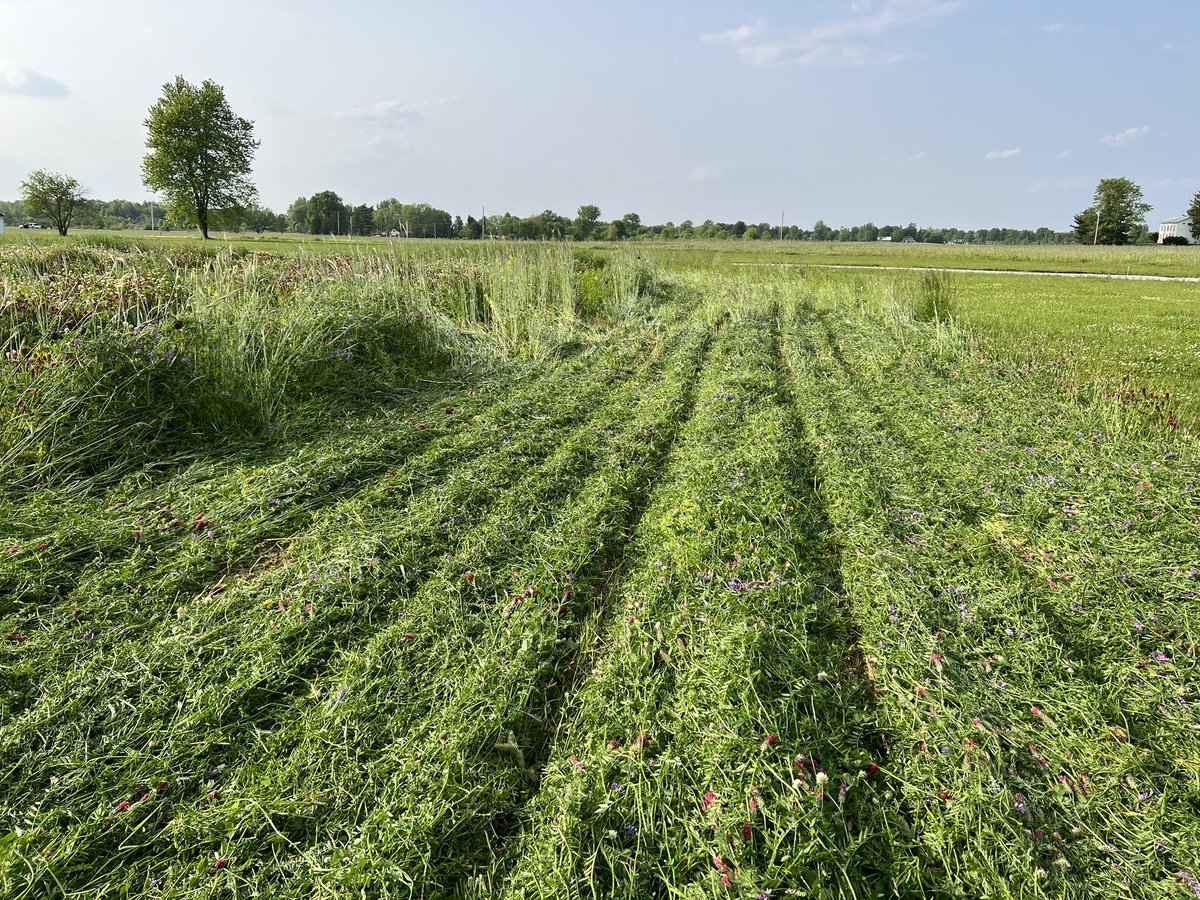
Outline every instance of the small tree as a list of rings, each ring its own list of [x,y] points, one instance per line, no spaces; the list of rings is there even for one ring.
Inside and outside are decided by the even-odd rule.
[[[81,187],[75,178],[40,169],[31,173],[20,185],[21,198],[30,209],[43,215],[51,221],[61,235],[65,236],[78,215],[86,209],[88,202],[85,189]]]
[[[210,212],[239,210],[255,200],[256,191],[249,178],[253,156],[260,143],[253,138],[253,122],[235,115],[229,106],[222,87],[206,79],[198,88],[179,76],[174,82],[164,85],[162,97],[152,106],[144,123],[148,130],[147,146],[150,151],[143,160],[143,181],[146,186],[164,195],[172,218],[184,225],[196,225],[204,239],[209,239]]]
[[[1136,239],[1139,233],[1139,226],[1144,226],[1145,214],[1150,211],[1151,205],[1144,202],[1141,188],[1128,178],[1108,178],[1100,181],[1095,191],[1093,206],[1075,216],[1074,229],[1078,242],[1120,245],[1127,244]],[[1090,224],[1092,230],[1090,234],[1086,231]]]
[[[1191,229],[1194,240],[1200,239],[1200,191],[1194,195],[1186,214],[1190,217],[1191,223]]]

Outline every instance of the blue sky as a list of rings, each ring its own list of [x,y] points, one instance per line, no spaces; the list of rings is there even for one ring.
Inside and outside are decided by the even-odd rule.
[[[70,173],[100,197],[140,198],[145,112],[174,75],[222,83],[235,112],[254,120],[261,142],[254,175],[264,202],[281,211],[297,196],[331,188],[355,204],[389,197],[434,203],[455,213],[560,211],[595,202],[609,219],[634,210],[651,222],[715,219],[839,225],[865,223],[1068,228],[1101,177],[1129,176],[1142,186],[1156,218],[1181,213],[1200,186],[1200,130],[1190,85],[1200,62],[1200,3],[1184,0],[1120,3],[1103,0],[814,0],[810,2],[474,2],[449,4],[364,0],[340,8],[311,0],[212,0],[204,5],[139,0],[0,0],[0,198],[16,198],[19,180],[38,166]]]

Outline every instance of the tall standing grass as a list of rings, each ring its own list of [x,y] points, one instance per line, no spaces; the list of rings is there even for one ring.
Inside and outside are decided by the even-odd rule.
[[[0,394],[5,412],[0,420],[0,480],[23,483],[119,470],[235,439],[260,440],[353,406],[392,398],[440,372],[508,361],[541,359],[610,325],[637,306],[648,273],[631,257],[579,261],[562,245],[480,245],[467,253],[397,247],[380,253],[283,257],[257,253],[174,253],[76,244],[66,247],[19,247],[0,255]]]

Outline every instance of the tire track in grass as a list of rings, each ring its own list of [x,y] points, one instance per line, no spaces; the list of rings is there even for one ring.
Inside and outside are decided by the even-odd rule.
[[[201,757],[212,758],[237,754],[227,749],[233,741],[219,741],[231,720],[236,729],[239,722],[244,721],[252,706],[257,708],[261,703],[277,706],[282,697],[287,705],[290,690],[285,683],[280,684],[275,674],[275,682],[268,688],[265,681],[257,693],[252,687],[248,693],[245,686],[235,686],[233,695],[237,700],[219,711],[204,712],[205,707],[201,704],[199,720],[193,717],[192,724],[186,727],[204,735],[199,750]],[[321,632],[318,641],[320,646],[331,650],[349,639],[354,631],[366,627],[371,627],[372,618],[369,614],[366,620],[357,622],[352,618],[346,620],[349,631],[331,627],[338,622],[325,623],[325,631]],[[310,646],[304,646],[299,661],[280,652],[281,648],[266,648],[290,675],[286,675],[284,679],[296,677],[298,663],[304,666],[303,659],[312,659],[317,652]],[[477,499],[485,498],[489,491],[494,491],[504,486],[504,480],[492,481],[464,478],[455,483],[462,483],[469,494]],[[536,469],[528,472],[517,482],[517,486],[508,488],[508,494],[522,493],[525,486],[538,483],[539,474]],[[196,747],[187,752],[190,760],[177,761],[187,773],[196,771],[197,764],[201,770],[207,768],[207,764],[196,763]],[[211,654],[200,654],[209,657],[196,660],[195,665],[198,672],[209,674],[214,661]],[[531,437],[528,441],[530,448],[537,447],[537,454],[549,454],[553,448],[547,443]],[[515,475],[520,466],[527,466],[531,457],[509,453]],[[292,629],[298,639],[312,631],[304,626],[299,626]],[[656,364],[649,358],[643,358],[641,366],[650,366],[650,371],[654,371]],[[169,764],[169,760],[156,760],[156,765],[167,768],[180,768]],[[458,541],[460,546],[469,539],[469,530]],[[211,716],[217,716],[211,723],[214,729],[208,729],[205,724]],[[618,396],[610,393],[608,404],[613,404]],[[259,709],[253,721],[258,721],[263,713]],[[487,470],[486,460],[478,465],[484,466],[480,473]],[[18,762],[23,764],[29,762],[27,756]],[[344,610],[344,619],[352,610]],[[426,543],[423,550],[428,551],[429,547]],[[205,731],[216,731],[215,735]],[[230,598],[223,598],[227,604]],[[72,777],[78,777],[77,771]],[[154,781],[152,777],[145,781]],[[224,728],[221,723],[227,723]]]
[[[809,308],[797,324],[797,334],[815,328],[820,350],[810,344],[814,360],[824,360],[829,378],[851,381],[843,395],[854,399],[838,406],[807,391],[804,404],[824,425],[823,443],[835,444],[849,433],[856,442],[872,436],[875,446],[857,456],[862,469],[858,473],[826,455],[824,462],[837,504],[837,520],[844,536],[846,566],[860,600],[856,607],[874,638],[894,632],[900,619],[911,615],[903,633],[898,654],[888,652],[883,643],[870,651],[882,660],[881,695],[885,721],[897,747],[887,774],[897,790],[900,806],[919,839],[912,842],[913,871],[940,869],[950,879],[961,878],[963,865],[953,848],[938,846],[946,839],[938,833],[965,812],[951,809],[951,799],[964,794],[973,768],[968,751],[957,755],[945,744],[963,744],[936,733],[943,717],[929,719],[936,705],[925,694],[954,706],[958,698],[945,691],[938,651],[947,652],[941,639],[943,618],[954,607],[942,591],[947,575],[936,570],[942,561],[920,557],[924,542],[908,546],[909,531],[886,516],[879,526],[880,511],[919,510],[922,517],[935,515],[921,495],[884,465],[909,458],[916,452],[894,420],[883,393],[870,390],[863,372],[875,373],[875,360],[852,364],[824,344],[837,340],[824,313]],[[904,567],[908,579],[900,579],[898,598],[891,583],[880,583],[873,575],[888,568]],[[1023,843],[1023,837],[1013,828],[1004,839]],[[964,778],[947,776],[960,760]],[[942,800],[935,796],[930,784],[948,792]],[[941,776],[931,776],[921,769],[940,770]],[[959,715],[974,715],[964,707]],[[880,626],[890,618],[891,626]]]
[[[514,455],[532,448],[539,452],[547,449],[544,441],[512,429],[533,415],[542,419],[544,429],[563,427],[581,419],[609,390],[601,378],[597,387],[578,393],[575,407],[562,406],[548,418],[538,415],[552,398],[562,397],[557,375],[546,384],[531,381],[527,404],[498,401],[489,406],[497,421],[463,434],[458,429],[429,451],[408,460],[384,477],[387,457],[377,460],[374,479],[365,487],[355,478],[355,489],[342,497],[339,492],[317,507],[302,507],[300,517],[288,515],[288,494],[313,494],[312,475],[287,471],[284,485],[263,485],[262,494],[251,501],[264,510],[258,519],[270,532],[254,534],[253,545],[287,535],[296,543],[296,528],[311,527],[323,513],[328,521],[355,514],[356,509],[370,504],[380,508],[414,502],[467,466],[479,466],[478,454],[494,449],[502,442],[514,445],[503,452]],[[94,655],[111,652],[113,642],[126,644],[153,638],[142,630],[145,619],[160,620],[163,603],[189,602],[192,591],[211,598],[211,587],[204,579],[231,551],[225,544],[184,539],[178,552],[143,552],[136,567],[102,566],[90,587],[91,601],[79,601],[73,617],[61,616],[42,644],[38,628],[23,628],[34,637],[24,651],[37,650],[41,666],[53,680],[62,680],[65,670]],[[631,346],[611,360],[615,372],[625,365],[639,365],[640,344]],[[232,518],[236,528],[240,509],[213,516],[209,503],[197,507],[208,511],[218,529]],[[178,488],[168,504],[176,508],[189,494]],[[152,593],[130,585],[153,583],[157,589]],[[344,473],[335,477],[343,484],[349,479]],[[12,716],[20,707],[13,705],[6,712]],[[267,499],[284,499],[273,507]],[[274,472],[260,473],[266,481]],[[274,525],[276,516],[285,528]],[[200,536],[192,529],[188,537]],[[327,480],[319,488],[331,487]],[[36,696],[26,689],[25,697]]]
[[[793,754],[802,743],[809,759],[855,760],[861,739],[873,731],[861,710],[864,687],[845,673],[852,639],[837,590],[819,499],[806,487],[810,475],[781,383],[773,314],[744,312],[718,341],[700,392],[698,406],[630,548],[637,562],[619,588],[626,608],[608,621],[609,650],[572,698],[567,726],[559,730],[541,793],[529,813],[527,831],[502,870],[472,885],[473,896],[677,896],[726,891],[719,879],[738,869],[738,892],[806,884],[805,859],[779,852],[811,814],[811,801],[797,814]],[[805,835],[828,843],[826,858],[810,860],[814,870],[836,877],[829,855],[852,859],[844,828],[823,822]],[[740,835],[753,816],[752,838],[739,849],[726,841],[726,827]]]
[[[506,703],[511,693],[528,690],[525,665],[540,670],[553,664],[561,613],[546,613],[532,594],[505,599],[504,588],[514,577],[544,584],[547,577],[562,579],[567,568],[577,571],[572,590],[596,576],[594,560],[603,558],[593,533],[619,538],[629,497],[636,496],[656,446],[668,436],[682,396],[672,387],[678,370],[689,380],[705,343],[689,342],[646,394],[662,394],[612,437],[621,443],[606,472],[569,488],[564,511],[545,527],[528,534],[514,528],[511,545],[498,538],[459,556],[431,586],[427,611],[410,626],[419,638],[400,656],[395,648],[406,646],[398,634],[381,634],[363,653],[347,656],[341,677],[330,678],[329,687],[341,685],[334,719],[348,730],[331,750],[337,758],[354,749],[341,768],[361,769],[382,815],[408,808],[396,821],[370,822],[371,810],[339,810],[323,801],[305,816],[286,813],[302,804],[286,798],[304,780],[308,793],[323,794],[304,769],[327,751],[317,724],[298,730],[307,745],[271,745],[270,755],[290,762],[264,765],[277,770],[254,775],[250,761],[241,766],[254,780],[222,788],[242,806],[253,796],[255,809],[279,814],[274,826],[292,841],[289,889],[301,895],[315,883],[312,858],[337,853],[344,840],[340,828],[398,845],[386,855],[391,863],[374,875],[356,874],[352,865],[329,878],[370,877],[375,886],[413,880],[413,866],[425,877],[454,877],[466,850],[454,840],[471,840],[498,813],[487,805],[472,812],[453,812],[455,749],[477,756],[480,769],[457,796],[457,808],[472,809],[476,782],[486,776],[511,780],[511,763],[490,748],[498,729],[493,716],[454,713],[484,704],[519,725],[530,702]],[[562,446],[565,467],[546,490],[555,491],[601,460],[593,438],[582,434]],[[420,821],[431,804],[413,793],[432,771],[445,796],[437,808],[449,810],[456,820]],[[481,599],[478,611],[455,611],[454,595],[466,566],[474,565],[475,580],[468,593]],[[429,644],[414,670],[395,674],[385,670],[390,654],[409,660]],[[540,501],[516,491],[512,508],[499,516],[498,523]],[[340,794],[355,794],[345,775],[319,778]],[[260,819],[227,824],[221,832],[263,828]],[[625,419],[629,411],[613,403],[612,422]],[[499,667],[486,663],[504,653],[512,660]],[[331,710],[321,707],[311,715],[328,720]],[[478,817],[479,827],[454,836]],[[327,848],[321,844],[332,831],[338,835]],[[418,830],[415,841],[396,836]],[[496,593],[479,585],[498,581]],[[558,561],[547,570],[544,553]],[[549,495],[547,510],[560,505]],[[630,396],[637,396],[638,384],[630,384]],[[596,530],[585,527],[592,516]],[[553,630],[538,631],[539,622]],[[513,790],[521,791],[522,775]]]
[[[12,595],[14,604],[62,601],[83,579],[127,562],[129,557],[153,547],[162,553],[195,516],[224,532],[227,524],[236,530],[236,542],[218,541],[207,569],[186,573],[197,590],[221,568],[232,570],[257,543],[293,534],[321,510],[350,497],[379,478],[381,471],[401,460],[417,460],[436,466],[439,459],[457,459],[472,445],[482,450],[490,433],[480,433],[477,419],[518,422],[521,412],[512,408],[513,387],[541,387],[540,397],[553,396],[595,360],[577,355],[546,373],[518,375],[499,398],[494,387],[477,394],[473,387],[427,401],[423,411],[415,405],[404,423],[394,419],[379,425],[383,435],[364,435],[360,429],[274,455],[275,462],[222,466],[227,460],[194,467],[129,494],[121,484],[103,492],[59,490],[52,501],[31,509],[14,504],[12,541],[23,547],[43,546],[37,555],[0,557],[0,589]],[[120,580],[170,581],[168,565],[160,565],[157,570],[145,566],[115,573]],[[180,510],[182,519],[156,540],[156,527],[171,523],[170,509]],[[641,322],[614,330],[614,344],[634,329],[645,327]],[[678,319],[679,311],[669,307],[663,311],[667,325]],[[228,496],[231,483],[241,489],[233,504]],[[72,524],[72,531],[54,531],[63,520]],[[97,506],[105,510],[105,516],[94,515]],[[100,608],[88,612],[100,616]]]
[[[497,429],[522,420],[524,411],[513,407],[512,396],[525,391],[534,405],[559,395],[578,374],[596,365],[596,353],[577,354],[546,372],[515,374],[506,392],[498,397],[495,383],[458,391],[377,426],[355,430],[243,466],[224,458],[158,480],[147,489],[140,474],[104,492],[59,490],[50,499],[39,493],[36,504],[12,501],[12,541],[26,552],[0,555],[0,612],[6,592],[11,598],[12,629],[27,635],[40,652],[74,658],[96,651],[117,628],[136,628],[147,610],[136,605],[144,591],[131,596],[126,584],[153,584],[161,596],[198,592],[263,558],[262,545],[285,540],[317,519],[322,511],[370,489],[390,467],[398,470],[388,488],[400,496],[423,490],[447,473],[447,468],[501,440]],[[671,328],[687,312],[673,304],[661,304],[654,315],[614,328],[609,346],[624,347],[629,336]],[[216,538],[178,550],[178,539],[201,536],[208,529]],[[60,661],[44,667],[58,674],[65,665]],[[24,691],[17,691],[12,702],[24,702]],[[194,520],[205,524],[197,531],[189,524]]]
[[[426,468],[427,460],[418,460],[405,475],[394,482],[374,486],[373,493],[361,493],[333,506],[328,518],[335,521],[343,515],[353,517],[357,507],[387,498],[389,505],[401,509],[430,500],[434,508],[450,507],[487,497],[486,490],[478,476],[479,472],[487,471],[492,462],[484,457],[466,458],[449,451],[439,455],[447,475],[456,472],[463,476],[457,483],[457,493],[444,498],[439,496],[439,479],[423,477],[433,474],[433,467]],[[158,632],[176,625],[163,623],[164,598],[130,588],[122,576],[108,584],[111,591],[123,591],[125,596],[145,607],[145,612],[139,616],[136,610],[118,603],[112,604],[123,621],[114,629],[120,636],[115,645],[128,646],[153,642]],[[67,657],[74,667],[68,669],[61,660],[42,667],[49,670],[46,676],[52,682],[88,682],[87,674],[77,671],[99,661],[102,666],[112,650],[103,639],[94,642],[75,639],[74,645],[83,644],[91,653],[82,656],[83,665],[74,657]],[[549,452],[549,446],[537,437],[525,435],[498,451],[508,458],[508,468],[492,474],[516,473]],[[191,581],[188,573],[180,570],[173,572],[174,578],[165,577],[164,567],[183,564],[171,558],[158,566],[159,581],[165,583],[166,601],[173,605],[181,600],[188,604],[197,599],[187,596]],[[452,531],[442,524],[443,516],[434,515],[428,522],[429,528],[415,544],[419,544],[423,552],[436,551],[440,533]],[[588,403],[578,403],[572,407],[563,407],[559,415],[548,420],[548,427],[562,427],[580,419],[589,409]],[[285,579],[276,588],[282,593],[296,590],[298,585]],[[503,432],[490,432],[482,443],[494,447]],[[243,586],[250,592],[273,587],[260,581]],[[292,539],[298,555],[305,551],[303,534]],[[388,488],[401,487],[399,498],[387,493]],[[593,400],[598,403],[603,391],[593,392]],[[143,626],[141,621],[152,617],[150,626]],[[200,598],[211,602],[213,596],[201,594]],[[70,710],[60,709],[59,715],[70,715]],[[38,721],[37,728],[44,728],[47,721]],[[100,626],[97,622],[87,620],[88,626]],[[68,623],[67,627],[77,631],[78,627]],[[75,702],[82,702],[85,698],[76,696]],[[520,407],[522,412],[529,413],[528,407]],[[8,714],[15,715],[18,710],[12,709]],[[310,549],[321,553],[319,546]],[[325,542],[322,536],[317,543]]]
[[[679,436],[694,414],[700,377],[707,363],[711,342],[725,327],[728,317],[723,315],[712,327],[702,355],[675,405],[676,409],[668,420],[665,438],[651,449],[651,458],[638,467],[633,490],[623,501],[626,508],[621,524],[610,532],[610,539],[602,543],[603,553],[572,588],[571,619],[555,640],[555,651],[546,669],[550,677],[538,687],[539,694],[529,706],[542,711],[517,738],[520,746],[530,746],[531,752],[525,755],[529,770],[536,774],[536,783],[547,766],[553,746],[564,724],[565,704],[581,683],[599,647],[603,625],[611,616],[621,585],[635,561],[629,552],[628,536],[637,531],[674,450]],[[496,860],[500,861],[519,829],[524,808],[534,797],[532,792],[492,827]]]
[[[1054,589],[1012,570],[1013,554],[997,554],[995,527],[986,536],[957,504],[970,492],[954,450],[969,460],[994,442],[1021,458],[1021,443],[1038,443],[1033,436],[1018,441],[996,429],[930,442],[921,441],[940,411],[931,401],[974,396],[966,387],[943,388],[925,370],[918,337],[910,359],[871,395],[889,410],[909,409],[912,443],[894,467],[909,474],[922,516],[902,528],[878,525],[898,510],[895,504],[878,511],[856,499],[841,506],[841,523],[852,532],[851,546],[881,548],[847,562],[863,592],[880,598],[863,610],[887,667],[885,702],[897,734],[921,745],[895,760],[911,795],[946,787],[952,799],[927,809],[921,829],[931,859],[944,865],[955,881],[978,890],[1039,885],[1079,896],[1117,895],[1134,889],[1131,881],[1117,887],[1120,847],[1136,846],[1141,841],[1129,819],[1111,814],[1131,802],[1108,782],[1116,772],[1141,779],[1160,748],[1144,745],[1137,760],[1092,717],[1105,706],[1101,695],[1088,696],[1088,664],[1097,647],[1078,633]],[[824,461],[844,490],[855,479],[836,458],[844,434],[861,429],[851,409],[838,410],[822,439],[832,448]],[[1037,390],[1035,381],[1014,391],[1001,376],[980,383],[974,403],[1005,402],[1020,410]],[[1191,844],[1175,813],[1161,809],[1160,853],[1171,853],[1170,843]],[[881,329],[860,336],[856,361],[878,350]],[[877,480],[895,477],[876,452],[866,460]],[[991,834],[1010,849],[998,854],[977,839],[980,834]],[[872,416],[898,435],[904,430],[877,407]],[[912,625],[901,635],[895,622],[912,616]],[[995,638],[1005,626],[1021,640]],[[1103,672],[1091,677],[1106,694]],[[943,551],[941,556],[923,552],[926,543]],[[1142,884],[1138,896],[1153,895],[1150,884]],[[890,598],[891,624],[881,606]],[[932,654],[933,664],[922,663],[922,653]]]

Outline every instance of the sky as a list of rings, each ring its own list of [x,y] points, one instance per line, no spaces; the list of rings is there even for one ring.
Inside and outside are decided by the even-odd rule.
[[[147,111],[174,77],[220,83],[234,112],[253,121],[260,142],[253,175],[263,203],[281,212],[297,197],[331,189],[351,203],[428,202],[456,214],[573,212],[582,204],[596,203],[607,220],[635,211],[648,223],[714,220],[841,226],[861,223],[1068,229],[1102,177],[1131,177],[1154,207],[1148,222],[1182,213],[1200,186],[1200,126],[1191,85],[1200,62],[1200,4],[1192,0],[761,0],[607,0],[603,3],[369,0],[339,5],[311,0],[0,0],[0,199],[17,199],[20,180],[37,167],[73,175],[98,198],[149,199],[140,179]]]

